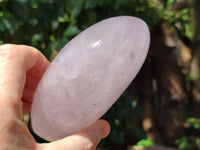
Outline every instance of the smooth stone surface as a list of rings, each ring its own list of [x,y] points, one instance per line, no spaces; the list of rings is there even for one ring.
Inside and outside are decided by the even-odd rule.
[[[146,24],[140,19],[128,16],[122,16],[104,20],[90,27],[71,40],[60,52],[53,61],[45,73],[36,90],[33,101],[31,113],[32,125],[34,132],[46,140],[53,141],[67,136],[91,124],[100,118],[113,104],[120,96],[136,75],[144,62],[149,46],[150,39],[149,30]]]

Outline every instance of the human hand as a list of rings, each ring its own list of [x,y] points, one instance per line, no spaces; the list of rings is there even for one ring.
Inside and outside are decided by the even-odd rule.
[[[49,64],[48,60],[37,50],[31,47],[22,45],[15,45],[8,44],[0,46],[0,150],[94,150],[101,139],[105,137],[109,134],[110,130],[110,126],[107,122],[103,120],[99,120],[90,126],[72,135],[60,140],[50,143],[40,144],[36,143],[25,124],[21,120],[24,113],[30,112],[31,104],[34,93],[37,85],[42,76],[47,68]]]

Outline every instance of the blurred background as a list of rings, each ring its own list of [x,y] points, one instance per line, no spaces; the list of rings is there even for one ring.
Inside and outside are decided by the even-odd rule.
[[[0,0],[0,44],[8,43],[23,44],[30,45],[38,49],[51,61],[65,44],[76,35],[89,26],[108,17],[124,15],[136,16],[144,20],[149,26],[151,33],[151,43],[149,52],[145,63],[137,76],[128,88],[114,105],[103,117],[110,122],[112,130],[110,135],[99,144],[99,150],[148,150],[152,149],[157,150],[173,150],[177,149],[184,150],[200,150],[200,46],[200,1],[196,0]],[[23,118],[31,130],[29,113]],[[33,134],[38,142],[45,142],[43,140]]]

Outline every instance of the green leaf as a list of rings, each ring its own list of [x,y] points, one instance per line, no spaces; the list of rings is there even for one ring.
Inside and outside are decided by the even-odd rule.
[[[1,10],[0,12],[0,16],[1,18],[4,14]]]
[[[190,117],[192,118],[188,118],[186,122],[191,126],[189,127],[196,129],[196,130],[200,130],[200,119],[198,118],[194,118]]]
[[[138,140],[137,145],[140,146],[149,147],[154,145],[154,142],[152,140],[148,139],[143,139],[139,141]]]
[[[4,3],[8,2],[8,0],[0,0],[0,3]]]
[[[4,25],[11,35],[14,34],[14,33],[18,26],[18,23],[17,22],[13,22],[15,21],[10,18],[5,18],[2,20],[2,24],[4,24]]]
[[[91,9],[95,7],[96,7],[97,3],[97,0],[87,0],[85,4],[85,9]]]
[[[37,45],[37,44],[40,40],[41,42],[43,38],[43,34],[41,33],[35,33],[32,37],[31,41],[32,45],[35,45],[33,46]]]
[[[53,31],[54,30],[58,28],[59,24],[60,23],[56,20],[52,20],[51,24],[52,26]]]
[[[4,23],[4,20],[1,16],[0,18],[0,31],[5,31],[6,29],[6,27]]]
[[[65,29],[64,36],[69,37],[75,36],[76,35],[81,32],[77,26],[69,26],[66,30]]]
[[[76,17],[79,15],[83,8],[83,3],[84,5],[83,0],[68,0],[66,4],[66,7],[68,11],[70,14],[70,18],[71,24],[75,24],[76,22]]]
[[[177,139],[175,142],[175,144],[177,144],[179,149],[182,150],[189,150],[191,147],[190,143],[187,137],[183,136],[185,137],[180,138],[182,139]]]
[[[116,118],[114,121],[115,125],[120,126],[121,123],[120,120]]]
[[[132,108],[136,108],[137,106],[137,101],[135,100],[133,100],[131,104]]]
[[[59,38],[61,39],[57,39],[52,45],[53,47],[56,51],[60,51],[62,49],[60,48],[64,48],[63,47],[68,41],[68,39],[66,38]]]
[[[64,23],[65,22],[69,22],[70,21],[69,16],[68,14],[63,14],[65,15],[59,16],[57,18],[58,22]]]
[[[200,147],[200,139],[196,139],[195,142],[196,146],[197,144],[198,150]]]
[[[16,17],[16,19],[24,21],[27,21],[28,19],[28,18],[27,14],[25,10],[21,4],[22,3],[16,2],[12,3],[14,2],[10,3],[9,2],[9,6],[8,4],[10,12]]]

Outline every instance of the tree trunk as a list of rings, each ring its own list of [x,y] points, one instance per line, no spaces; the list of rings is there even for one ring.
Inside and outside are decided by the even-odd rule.
[[[191,46],[193,54],[193,58],[191,62],[190,71],[190,79],[192,80],[193,84],[192,95],[193,93],[193,116],[195,117],[199,117],[200,115],[200,83],[199,85],[200,81],[200,14],[200,1],[198,0],[188,0],[189,5],[190,5],[191,23],[191,29],[193,34],[192,39],[192,44]]]
[[[173,141],[185,134],[184,124],[188,116],[187,113],[187,97],[185,93],[185,86],[183,78],[182,70],[181,66],[182,62],[179,46],[179,40],[177,35],[164,23],[160,23],[159,25],[152,30],[152,37],[156,37],[152,40],[152,44],[150,48],[152,57],[152,61],[154,65],[154,74],[158,89],[159,107],[159,115],[157,119],[159,123],[160,128],[164,133],[167,138],[171,141]]]
[[[143,103],[145,111],[144,112],[143,122],[142,123],[144,131],[147,133],[147,137],[155,142],[157,143],[155,144],[163,144],[163,141],[160,135],[160,133],[157,124],[157,118],[156,120],[157,115],[155,110],[156,110],[154,101],[155,95],[152,84],[153,78],[153,67],[151,62],[150,61],[146,61],[143,68],[143,73],[142,75],[144,79],[143,80],[143,84],[141,84],[145,87],[146,91],[143,91],[142,95],[141,96]]]

